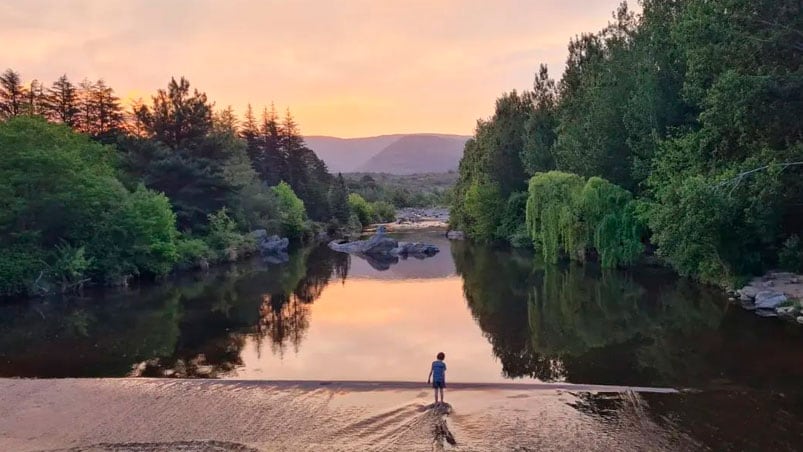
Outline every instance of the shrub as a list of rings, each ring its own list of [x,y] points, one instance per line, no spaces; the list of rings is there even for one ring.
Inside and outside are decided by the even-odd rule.
[[[289,184],[282,182],[271,188],[276,196],[280,226],[284,235],[292,239],[302,239],[308,230],[306,223],[307,217],[303,201],[295,194]]]
[[[371,206],[376,221],[385,223],[394,221],[396,218],[396,211],[395,207],[391,204],[387,202],[381,201],[373,202]]]
[[[360,224],[364,227],[374,222],[375,222],[375,214],[373,210],[373,206],[369,203],[361,196],[355,193],[351,193],[348,197],[348,201],[350,209],[357,217]]]

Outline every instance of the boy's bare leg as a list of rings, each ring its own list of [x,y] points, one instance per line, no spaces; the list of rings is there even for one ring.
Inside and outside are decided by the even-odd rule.
[[[444,389],[442,386],[440,389],[439,387],[440,395],[440,400],[443,404],[444,400]]]
[[[437,404],[439,400],[438,401],[439,393],[439,389],[436,387],[434,390],[435,404]]]

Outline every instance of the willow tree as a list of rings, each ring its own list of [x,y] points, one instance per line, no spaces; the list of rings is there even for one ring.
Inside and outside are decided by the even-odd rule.
[[[630,193],[622,188],[598,177],[593,177],[586,181],[574,174],[553,171],[545,173],[536,173],[530,181],[526,212],[527,229],[535,247],[542,253],[546,262],[557,262],[563,254],[572,259],[583,260],[593,252],[599,255],[600,264],[605,267],[613,267],[632,263],[643,251],[641,240],[643,228],[636,214],[635,204]]]

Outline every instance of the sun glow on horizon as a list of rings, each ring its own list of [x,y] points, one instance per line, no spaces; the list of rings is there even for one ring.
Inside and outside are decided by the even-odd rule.
[[[82,0],[73,2],[12,0],[0,4],[0,59],[6,67],[19,71],[25,80],[37,79],[48,85],[65,72],[76,83],[83,79],[104,79],[124,102],[148,101],[157,89],[165,87],[171,77],[185,77],[221,109],[230,106],[241,116],[249,102],[257,113],[273,102],[281,112],[289,107],[304,134],[349,137],[418,132],[472,134],[477,119],[491,115],[494,99],[506,91],[528,89],[539,63],[548,63],[553,76],[558,78],[563,67],[569,39],[579,33],[596,31],[607,23],[618,0],[524,2],[513,0],[494,2],[443,0],[438,2],[312,1],[274,3],[239,1],[225,4],[211,1],[137,2]]]

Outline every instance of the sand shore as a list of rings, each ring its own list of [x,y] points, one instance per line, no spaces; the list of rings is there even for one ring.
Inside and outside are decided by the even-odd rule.
[[[583,387],[568,385],[450,385],[445,396],[449,406],[432,407],[430,389],[419,383],[303,382],[276,382],[145,379],[74,379],[40,380],[0,379],[0,451],[68,450],[112,451],[224,450],[340,450],[347,451],[380,450],[419,451],[444,450],[479,451],[510,450],[675,450],[679,436],[664,430],[639,414],[639,394],[620,387]],[[581,408],[596,396],[595,388],[624,402],[614,415],[599,416]],[[661,388],[642,388],[662,392]]]

